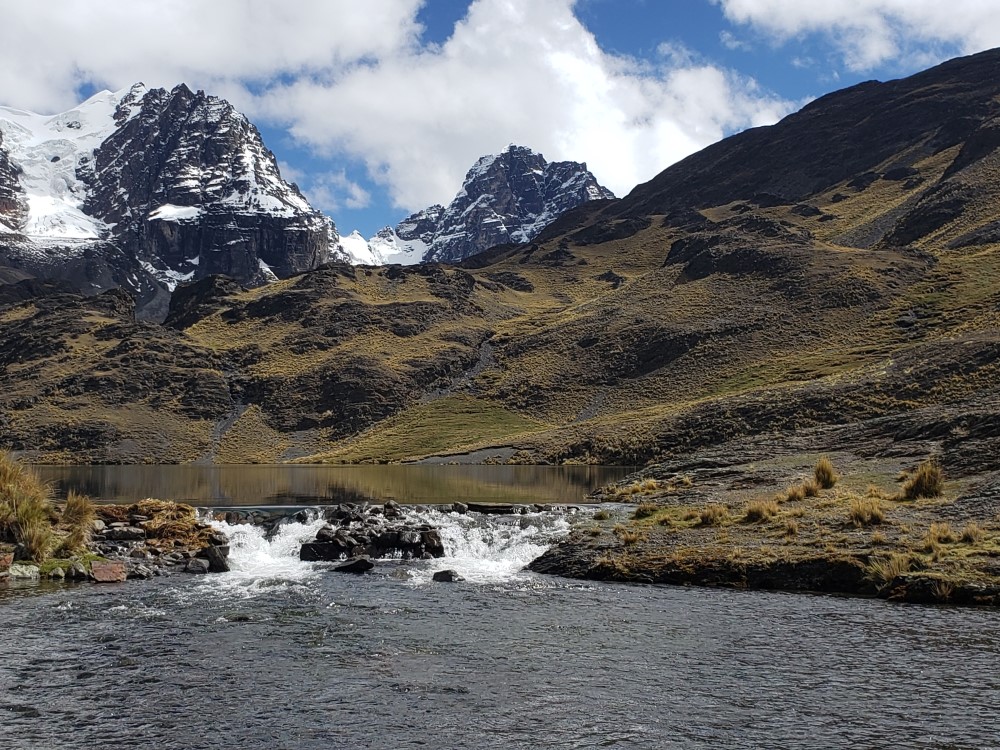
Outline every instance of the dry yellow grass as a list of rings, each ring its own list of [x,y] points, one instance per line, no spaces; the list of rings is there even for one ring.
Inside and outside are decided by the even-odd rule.
[[[814,477],[817,484],[824,489],[830,489],[837,483],[838,476],[829,458],[823,457],[816,464],[814,468]]]
[[[931,459],[922,463],[904,482],[901,494],[904,499],[911,500],[936,497],[942,494],[944,481],[943,472],[939,464]]]
[[[850,497],[848,516],[851,522],[858,527],[881,524],[886,520],[885,511],[878,498],[869,496],[863,497]]]
[[[756,500],[748,502],[744,509],[744,519],[749,522],[758,522],[767,520],[778,514],[779,510],[778,504],[772,500]]]

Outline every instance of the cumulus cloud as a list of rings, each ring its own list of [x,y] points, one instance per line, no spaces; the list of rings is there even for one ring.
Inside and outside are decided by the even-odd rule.
[[[270,88],[259,99],[257,112],[268,118],[284,118],[295,138],[327,153],[345,152],[364,161],[373,177],[386,186],[396,204],[408,210],[450,200],[469,165],[482,154],[496,152],[512,141],[542,151],[548,159],[585,160],[599,179],[620,195],[673,162],[736,129],[775,121],[791,105],[756,88],[754,82],[707,63],[699,63],[677,45],[664,46],[660,62],[644,63],[602,51],[591,33],[574,17],[572,0],[476,0],[444,45],[431,49],[407,48],[369,64],[357,65],[325,80],[313,77]]]
[[[1000,4],[992,0],[827,0],[821,3],[809,3],[798,0],[712,0],[721,6],[727,18],[735,23],[748,25],[780,42],[810,34],[823,34],[834,44],[847,67],[858,72],[868,71],[880,65],[905,59],[908,67],[922,67],[957,53],[970,53],[1000,45]]]
[[[299,185],[306,196],[315,207],[334,214],[344,208],[353,209],[363,209],[371,204],[371,194],[359,184],[348,177],[345,170],[307,175],[300,178]]]
[[[58,111],[74,104],[81,85],[121,89],[138,80],[169,87],[181,81],[226,97],[258,122],[286,127],[293,140],[322,157],[363,165],[399,208],[410,210],[451,199],[472,162],[513,142],[541,150],[548,159],[584,160],[603,183],[621,195],[673,162],[735,130],[776,120],[793,106],[737,74],[706,61],[677,44],[664,46],[658,59],[641,61],[605,52],[574,14],[574,0],[475,0],[444,44],[423,43],[417,14],[427,0],[304,0],[280,3],[269,0],[87,0],[47,0],[43,3],[0,0],[0,103],[43,111]],[[369,204],[368,190],[327,164],[317,167],[321,174],[296,176],[306,195],[330,211]]]
[[[270,0],[86,0],[46,0],[42,2],[0,0],[0,95],[4,102],[41,111],[59,111],[75,103],[77,87],[85,83],[117,90],[142,79],[147,85],[173,85],[182,81],[207,89],[233,88],[232,82],[265,84],[278,76],[316,75],[367,59],[375,59],[415,44],[420,30],[415,15],[423,0],[301,0],[277,3]]]

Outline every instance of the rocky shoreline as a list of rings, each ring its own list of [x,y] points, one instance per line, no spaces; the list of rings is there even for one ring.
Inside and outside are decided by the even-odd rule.
[[[669,466],[654,467],[600,492],[594,499],[606,501],[589,523],[581,524],[527,567],[534,572],[588,580],[840,594],[905,602],[984,606],[1000,606],[1000,476],[993,474],[945,482],[939,466],[930,460],[881,478],[868,463],[860,477],[832,472],[820,482],[820,464],[811,472],[805,457],[782,457],[775,471],[765,464],[730,465],[688,462],[685,472],[669,472]],[[863,464],[841,456],[845,465],[860,473]]]

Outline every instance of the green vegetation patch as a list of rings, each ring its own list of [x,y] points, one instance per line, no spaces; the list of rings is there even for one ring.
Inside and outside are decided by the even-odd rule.
[[[346,446],[310,459],[328,462],[357,463],[394,461],[445,453],[453,453],[504,443],[520,435],[536,432],[547,427],[543,423],[504,408],[496,404],[466,396],[455,395],[412,407],[370,430]]]

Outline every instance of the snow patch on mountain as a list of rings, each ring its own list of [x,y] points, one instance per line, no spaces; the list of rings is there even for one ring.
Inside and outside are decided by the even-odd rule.
[[[3,136],[3,146],[15,168],[19,171],[18,183],[26,202],[26,216],[17,230],[30,238],[97,239],[106,236],[111,226],[83,212],[82,206],[87,194],[86,185],[79,179],[77,169],[91,162],[95,151],[121,124],[114,118],[124,99],[130,102],[123,116],[126,120],[136,114],[143,85],[139,84],[117,92],[101,91],[71,110],[55,115],[44,115],[24,110],[0,106],[0,130]]]

